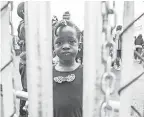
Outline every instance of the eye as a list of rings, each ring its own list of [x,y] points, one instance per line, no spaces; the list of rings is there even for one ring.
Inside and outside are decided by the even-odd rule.
[[[63,43],[59,41],[60,42],[56,42],[57,45],[61,45]]]
[[[69,43],[71,44],[73,44],[77,41],[73,40],[70,40]]]

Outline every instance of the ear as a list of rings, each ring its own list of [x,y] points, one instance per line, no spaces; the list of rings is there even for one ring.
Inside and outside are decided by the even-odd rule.
[[[53,54],[56,54],[55,49],[53,50]]]

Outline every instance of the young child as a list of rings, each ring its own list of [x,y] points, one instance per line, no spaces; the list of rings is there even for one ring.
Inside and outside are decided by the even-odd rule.
[[[70,21],[66,20],[63,20],[56,25],[54,33],[54,51],[59,58],[59,63],[54,66],[53,67],[53,93],[54,117],[82,117],[82,106],[83,78],[83,66],[76,62],[76,57],[78,52],[78,48],[80,36],[80,31],[77,26]]]
[[[18,36],[20,41],[19,42],[19,43],[21,46],[22,51],[20,55],[19,70],[20,75],[21,75],[22,91],[28,92],[27,91],[27,84],[26,69],[26,53],[25,38],[25,32],[24,17],[24,2],[22,2],[18,5],[17,9],[17,13],[20,18],[22,18],[22,20],[19,25],[18,28]],[[27,111],[26,111],[23,109],[26,103],[26,101],[21,99],[20,102],[20,106],[19,113],[20,113],[19,117],[28,117],[28,115]]]
[[[59,58],[59,62],[53,66],[53,104],[54,110],[53,108],[54,117],[82,117],[82,106],[83,86],[83,68],[81,64],[76,62],[76,58],[78,51],[80,35],[80,31],[77,26],[70,21],[66,21],[64,20],[57,23],[53,32],[53,36],[54,52]]]
[[[135,40],[135,47],[136,51],[140,54],[142,53],[142,45],[144,44],[144,40],[143,39],[142,34],[139,34],[137,38]],[[140,61],[137,56],[136,54],[135,57],[136,61],[137,60],[137,58],[139,63]]]
[[[18,15],[22,20],[20,22],[17,30],[18,32],[19,41],[18,44],[21,48],[21,52],[25,51],[25,33],[24,20],[24,2],[22,2],[18,5],[17,9],[17,13]]]

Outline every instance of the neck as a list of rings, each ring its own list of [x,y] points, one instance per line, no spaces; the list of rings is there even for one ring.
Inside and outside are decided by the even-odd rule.
[[[70,67],[76,64],[76,62],[73,58],[73,60],[59,60],[59,66]]]
[[[66,61],[62,60],[59,60],[58,64],[56,65],[55,69],[59,71],[72,71],[76,69],[80,64],[78,64],[75,60],[71,61],[65,60]]]

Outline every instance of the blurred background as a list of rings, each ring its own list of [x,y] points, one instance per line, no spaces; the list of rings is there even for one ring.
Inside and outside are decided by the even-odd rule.
[[[58,17],[59,20],[63,18],[62,17],[64,13],[64,12],[69,11],[71,15],[71,19],[82,31],[84,28],[84,1],[63,1],[65,2],[61,1],[51,1],[51,18],[54,15]],[[122,26],[123,22],[123,7],[124,1],[116,1],[115,4],[117,15],[117,25],[121,24]],[[14,1],[13,17],[14,31],[14,32],[17,36],[17,28],[19,24],[19,20],[20,22],[21,20],[18,16],[16,11],[17,9],[18,4],[23,1]],[[138,17],[144,10],[144,2],[142,1],[135,1],[135,17]],[[135,35],[138,35],[136,34],[144,32],[144,17],[142,18],[138,21],[135,24]],[[144,34],[143,35],[144,37]]]

